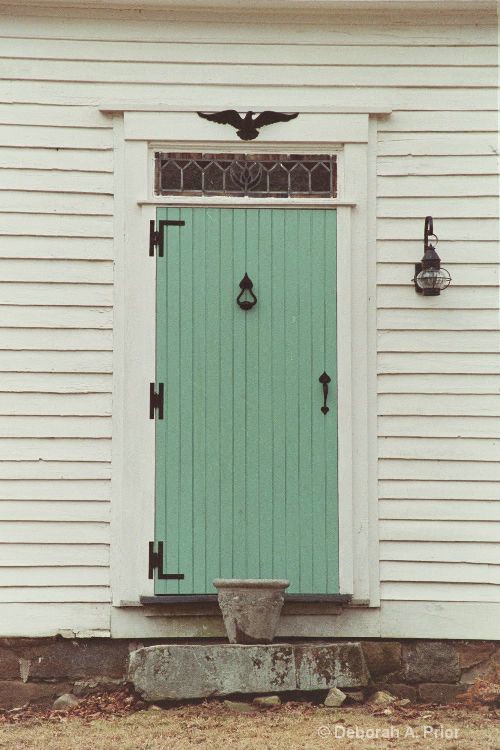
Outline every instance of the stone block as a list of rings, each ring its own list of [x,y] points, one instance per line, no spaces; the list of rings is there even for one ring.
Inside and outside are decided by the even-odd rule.
[[[418,695],[416,687],[402,683],[386,683],[378,689],[387,689],[391,693],[399,698],[408,699],[413,702],[417,700]]]
[[[0,683],[0,707],[7,710],[25,705],[27,703],[34,703],[38,704],[51,705],[56,698],[62,694],[71,692],[72,686],[67,683],[26,683],[19,681],[2,681]]]
[[[294,646],[296,671],[297,671],[297,690],[315,690],[328,689],[333,687],[344,688],[365,687],[369,681],[369,677],[360,643],[338,643],[334,644],[298,644]]]
[[[422,702],[443,704],[454,703],[458,695],[462,694],[464,691],[464,686],[455,684],[433,683],[423,683],[418,687],[419,697]]]
[[[142,648],[130,654],[129,671],[129,680],[146,701],[179,700],[236,694],[267,693],[276,693],[295,690],[310,691],[329,689],[335,687],[365,687],[368,683],[369,677],[360,646],[356,643],[318,644],[291,644],[248,645],[226,643],[206,645],[164,645]]]
[[[461,669],[468,669],[488,660],[492,657],[495,652],[495,646],[493,643],[483,642],[464,642],[459,644],[458,648],[459,654],[459,661]]]
[[[407,682],[414,683],[426,682],[445,683],[459,682],[460,676],[459,656],[457,649],[454,644],[444,641],[420,641],[406,644],[403,649],[404,675]]]
[[[402,651],[400,642],[364,641],[361,644],[367,667],[371,676],[375,681],[383,675],[400,672],[401,667],[401,655]]]
[[[137,650],[130,655],[129,680],[146,701],[177,700],[223,695],[290,691],[296,688],[295,672],[292,647],[288,645],[270,645],[266,646],[231,644],[214,644],[210,645],[174,645],[152,646]]]
[[[61,680],[70,680],[97,677],[124,678],[126,672],[129,652],[127,642],[94,639],[86,641],[66,640],[58,640],[48,644],[43,644],[38,655],[31,654],[28,676],[28,681]]]
[[[21,675],[19,659],[11,650],[0,647],[0,675],[2,680],[19,680]]]

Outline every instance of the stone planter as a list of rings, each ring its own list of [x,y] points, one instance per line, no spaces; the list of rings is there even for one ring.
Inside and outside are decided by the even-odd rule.
[[[284,591],[290,584],[288,580],[272,579],[215,579],[213,583],[218,591],[218,601],[222,614],[227,635],[230,643],[250,644],[261,643],[271,643],[275,636],[284,599]]]

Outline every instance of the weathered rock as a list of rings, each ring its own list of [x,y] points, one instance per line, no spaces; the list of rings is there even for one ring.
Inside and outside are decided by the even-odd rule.
[[[129,652],[126,642],[118,641],[111,642],[96,639],[82,642],[75,640],[60,640],[42,644],[38,656],[32,655],[28,681],[88,679],[94,677],[107,676],[111,678],[124,678],[126,671]]]
[[[495,648],[494,644],[486,642],[463,642],[458,646],[459,656],[459,664],[462,669],[468,669],[486,661],[490,659],[495,652]]]
[[[330,690],[324,701],[324,705],[328,707],[339,707],[346,701],[347,695],[341,690],[335,687],[330,689]]]
[[[356,703],[364,703],[365,699],[365,695],[364,695],[363,691],[346,691],[347,693],[347,698],[352,701]]]
[[[109,692],[117,689],[124,685],[125,681],[123,680],[107,678],[108,677],[96,678],[89,680],[74,681],[73,694],[77,696],[84,696],[102,692]]]
[[[234,644],[213,644],[209,645],[168,645],[147,647],[133,652],[130,656],[129,679],[144,699],[149,701],[186,699],[238,693],[252,693],[296,690],[296,685],[292,646],[286,645],[255,646]]]
[[[71,685],[66,683],[26,683],[19,681],[0,681],[0,708],[9,709],[15,708],[30,703],[50,705],[56,697],[62,693],[71,691]]]
[[[463,694],[464,690],[464,685],[437,683],[424,683],[418,686],[418,689],[420,700],[426,703],[433,703],[444,704],[456,702],[455,701],[458,695]]]
[[[171,645],[153,646],[140,649],[130,655],[129,679],[144,699],[148,701],[189,699],[220,695],[278,692],[301,690],[313,691],[339,687],[365,687],[369,679],[360,645],[355,643],[337,643],[333,644],[295,644],[248,645],[234,644],[188,645]]]
[[[0,673],[2,680],[18,680],[20,677],[20,668],[19,659],[13,652],[8,649],[0,648]]]
[[[64,711],[69,711],[73,709],[78,706],[80,702],[78,698],[74,695],[70,693],[65,693],[57,698],[54,702],[52,706],[53,710]]]
[[[319,690],[334,687],[344,688],[353,687],[365,687],[368,683],[369,677],[360,643],[337,643],[335,644],[298,644],[294,647],[297,676],[297,690]]]
[[[413,702],[417,700],[418,694],[416,686],[407,685],[403,683],[387,683],[378,689],[384,689],[395,696],[401,698],[408,699]]]
[[[413,683],[428,682],[445,683],[457,682],[460,678],[460,670],[458,652],[453,644],[442,641],[423,641],[404,645],[403,656],[406,681]]]
[[[401,668],[401,644],[397,642],[363,641],[361,645],[368,669],[372,678],[379,678],[383,675],[399,672]]]
[[[411,704],[411,700],[409,698],[405,698],[403,699],[399,699],[395,702],[397,706],[401,707],[405,707]]]
[[[386,691],[377,691],[370,697],[370,702],[376,705],[387,705],[393,703],[397,700],[395,696],[391,694]]]
[[[226,700],[223,701],[223,705],[230,710],[236,713],[245,714],[251,714],[255,713],[255,707],[251,704],[243,702]]]
[[[253,699],[253,703],[259,707],[264,708],[280,705],[281,701],[280,697],[276,695],[272,695],[268,696],[259,696]]]

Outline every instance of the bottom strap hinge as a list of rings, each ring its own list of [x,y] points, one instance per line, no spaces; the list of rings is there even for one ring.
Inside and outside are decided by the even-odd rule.
[[[149,549],[148,578],[153,580],[155,569],[157,572],[157,578],[160,580],[184,580],[184,574],[178,573],[165,573],[163,569],[164,550],[164,546],[163,542],[158,542],[158,551],[156,552],[154,548],[155,546],[154,542],[149,542]]]

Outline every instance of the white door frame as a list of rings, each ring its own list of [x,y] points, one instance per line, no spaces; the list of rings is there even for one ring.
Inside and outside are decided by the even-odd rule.
[[[227,138],[226,129],[195,117],[195,112],[140,112],[123,107],[121,112],[108,105],[101,109],[113,115],[115,163],[115,261],[111,573],[113,608],[122,608],[112,635],[123,637],[137,635],[137,617],[142,615],[139,597],[154,595],[154,582],[147,579],[148,542],[154,539],[155,437],[154,421],[149,419],[149,383],[155,381],[155,260],[149,257],[149,220],[155,218],[157,205],[274,206],[332,207],[337,209],[339,433],[339,533],[340,593],[352,594],[354,605],[379,607],[379,575],[376,452],[375,151],[377,121],[366,113],[323,111],[307,112],[288,125],[294,124],[293,141],[271,140],[275,128],[282,139],[286,131],[282,124],[268,128],[266,137],[250,144],[221,141],[221,133]],[[155,149],[169,151],[318,153],[337,152],[339,164],[339,198],[318,200],[226,198],[200,199],[154,196],[153,166]],[[158,634],[149,617],[140,617],[142,637]],[[329,132],[329,140],[312,140],[312,136]],[[191,127],[188,141],[183,138],[188,122]],[[169,139],[161,140],[160,133],[169,134]]]

